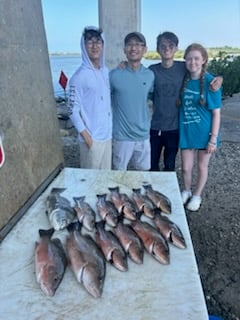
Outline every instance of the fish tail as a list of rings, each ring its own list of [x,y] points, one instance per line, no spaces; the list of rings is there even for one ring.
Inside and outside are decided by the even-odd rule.
[[[47,237],[51,238],[55,230],[53,229],[55,228],[51,228],[46,230],[44,229],[39,229],[39,236],[42,237],[46,236]]]
[[[58,194],[59,194],[66,190],[66,188],[52,188],[51,193]]]
[[[95,225],[96,229],[101,229],[105,227],[106,221],[102,220],[95,222]]]
[[[104,199],[105,201],[107,194],[106,193],[104,194],[98,194],[96,195],[98,199]]]
[[[135,193],[140,194],[141,193],[141,189],[139,188],[132,188],[132,191]]]
[[[155,215],[157,214],[161,216],[162,216],[162,212],[160,208],[155,207],[153,210]]]
[[[136,214],[136,219],[139,220],[140,220],[143,212],[141,211],[137,211]]]
[[[67,229],[69,232],[74,231],[80,231],[81,229],[82,224],[78,221],[70,223],[67,227]]]
[[[123,222],[124,218],[124,215],[122,211],[118,216],[118,222]]]
[[[151,190],[152,188],[151,184],[143,184],[143,188],[146,190]]]
[[[81,196],[77,197],[73,197],[74,202],[77,204],[78,204],[83,201],[85,200],[85,196]]]
[[[118,192],[119,194],[119,186],[115,186],[117,187],[110,187],[107,189],[111,192]]]

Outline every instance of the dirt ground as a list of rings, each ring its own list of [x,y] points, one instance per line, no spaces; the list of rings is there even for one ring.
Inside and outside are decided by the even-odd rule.
[[[223,100],[223,106],[227,111],[227,107],[234,104],[235,111],[239,109],[238,116],[233,119],[223,117],[222,122],[222,130],[226,133],[219,149],[216,154],[212,157],[209,169],[209,178],[203,196],[203,202],[199,211],[195,213],[186,211],[189,226],[198,266],[209,314],[216,315],[226,320],[240,320],[240,211],[239,207],[240,201],[240,167],[239,163],[240,155],[240,94],[235,97]],[[67,122],[61,120],[61,137],[63,146],[65,163],[65,167],[79,167],[79,154],[78,145],[75,132]],[[179,179],[180,188],[182,183],[181,176],[180,160],[178,155],[176,172]],[[227,133],[231,131],[239,137],[238,141],[232,141],[231,137]]]

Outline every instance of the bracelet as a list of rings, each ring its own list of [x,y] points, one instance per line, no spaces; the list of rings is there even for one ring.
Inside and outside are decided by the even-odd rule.
[[[208,144],[208,145],[212,146],[216,146],[216,143],[213,143],[209,141]]]

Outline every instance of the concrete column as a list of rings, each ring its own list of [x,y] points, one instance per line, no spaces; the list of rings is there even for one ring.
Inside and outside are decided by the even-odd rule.
[[[3,145],[5,150],[5,162],[0,171],[0,228],[6,225],[19,209],[23,207],[34,192],[59,166],[63,161],[63,157],[59,133],[59,126],[56,112],[47,46],[40,0],[0,0],[0,68],[1,72],[0,83],[0,130],[4,135]],[[38,214],[44,214],[44,207],[42,212]]]
[[[123,41],[126,34],[133,31],[141,31],[141,0],[99,0],[99,26],[103,29],[106,39],[106,63],[110,69],[117,66],[120,61],[125,58],[123,51]]]

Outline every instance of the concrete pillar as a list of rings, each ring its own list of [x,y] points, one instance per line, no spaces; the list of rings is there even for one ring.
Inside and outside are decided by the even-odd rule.
[[[23,207],[34,192],[47,178],[53,174],[63,161],[63,157],[59,132],[59,126],[56,112],[47,46],[40,0],[0,0],[0,68],[1,72],[0,81],[0,130],[4,135],[3,145],[5,150],[5,163],[0,169],[0,229],[7,224],[19,209]],[[39,214],[45,214],[43,209]]]
[[[141,0],[99,0],[99,26],[103,29],[106,39],[106,63],[110,69],[116,67],[119,62],[123,59],[125,59],[125,56],[123,52],[123,41],[126,34],[133,31],[141,31]]]

